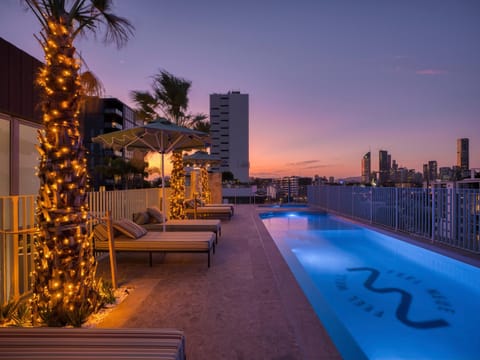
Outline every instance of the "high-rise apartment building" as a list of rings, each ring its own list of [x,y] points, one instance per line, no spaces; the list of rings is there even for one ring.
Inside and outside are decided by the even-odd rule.
[[[388,154],[388,151],[384,150],[380,150],[379,153],[379,178],[378,185],[385,185],[389,180],[390,171],[391,163],[391,155]]]
[[[298,196],[299,194],[299,179],[301,179],[297,176],[291,176],[287,177],[283,177],[281,180],[281,190],[284,195],[290,200],[287,201],[289,201],[293,198]]]
[[[242,182],[249,182],[249,101],[248,94],[242,94],[238,91],[232,91],[225,94],[210,94],[210,118],[211,128],[210,130],[212,143],[211,148],[211,154],[220,158],[221,162],[218,166],[212,167],[212,171],[227,172],[231,172],[235,178]]]
[[[98,189],[100,185],[104,185],[109,181],[104,179],[104,174],[99,173],[96,169],[100,166],[105,166],[108,157],[121,157],[129,161],[133,156],[133,152],[125,149],[121,151],[116,151],[105,148],[100,144],[92,142],[92,138],[98,135],[115,131],[128,129],[138,125],[134,110],[116,98],[103,98],[89,97],[86,100],[79,118],[80,126],[84,139],[83,138],[84,145],[89,152],[87,167],[92,180],[92,185],[94,189]]]
[[[464,178],[469,176],[469,139],[467,138],[459,138],[461,139],[457,139],[457,165],[460,169],[461,173],[461,177]]]
[[[369,184],[371,181],[371,152],[369,151],[363,156],[361,166],[361,179],[363,184]]]
[[[431,182],[433,182],[437,180],[438,176],[438,169],[437,171],[438,166],[437,161],[433,160],[428,162],[428,180]]]

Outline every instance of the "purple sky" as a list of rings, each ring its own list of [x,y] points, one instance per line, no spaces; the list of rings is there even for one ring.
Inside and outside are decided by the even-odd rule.
[[[192,112],[209,113],[209,94],[237,90],[250,95],[250,174],[254,176],[313,175],[343,177],[360,175],[360,162],[364,153],[372,150],[374,171],[378,169],[378,151],[385,148],[401,166],[421,171],[423,163],[437,159],[439,167],[456,165],[456,138],[470,137],[470,168],[480,168],[480,0],[312,0],[284,1],[280,0],[204,1],[116,0],[117,14],[128,18],[136,28],[135,35],[124,49],[118,50],[93,39],[81,40],[77,45],[88,65],[103,81],[107,93],[133,106],[128,96],[131,90],[150,90],[151,78],[161,68],[192,81],[190,108]],[[32,13],[23,12],[18,0],[2,0],[0,7],[0,36],[38,58],[43,59],[42,50],[32,35],[40,29]]]

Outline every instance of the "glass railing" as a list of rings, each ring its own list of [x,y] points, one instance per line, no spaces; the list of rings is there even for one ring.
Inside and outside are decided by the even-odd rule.
[[[308,186],[308,205],[319,207],[330,212],[337,213],[348,217],[427,239],[476,253],[480,253],[480,190],[474,189],[451,189],[386,188],[343,186]]]

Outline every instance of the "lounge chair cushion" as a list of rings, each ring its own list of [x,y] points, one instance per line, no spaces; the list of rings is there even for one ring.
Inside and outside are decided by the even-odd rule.
[[[149,215],[154,221],[150,221],[150,222],[163,223],[165,220],[165,218],[163,214],[158,207],[152,206],[154,207],[149,207],[148,206],[147,211]]]
[[[143,236],[147,233],[147,230],[142,227],[139,225],[128,219],[121,219],[113,222],[113,227],[121,233],[131,238],[136,239],[137,239]]]
[[[195,204],[195,203],[194,199],[188,199],[184,201],[185,208],[189,209],[193,209]]]
[[[98,223],[94,228],[94,236],[95,240],[100,241],[107,241],[108,239],[108,234],[107,227],[105,223]]]
[[[150,221],[150,216],[148,212],[146,211],[141,211],[143,212],[138,212],[133,214],[133,220],[136,224],[141,225],[148,224]]]

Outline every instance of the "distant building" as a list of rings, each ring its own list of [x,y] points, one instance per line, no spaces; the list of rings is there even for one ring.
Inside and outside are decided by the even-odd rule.
[[[386,150],[380,150],[379,153],[379,171],[378,186],[382,186],[386,185],[389,180],[390,171],[391,157]]]
[[[225,94],[210,94],[210,119],[211,127],[210,131],[212,143],[211,148],[211,154],[221,159],[220,165],[211,168],[212,171],[227,172],[231,172],[238,181],[245,182],[249,182],[249,99],[248,94],[242,94],[238,91],[232,91]]]
[[[43,63],[0,37],[0,164],[0,196],[37,194],[40,183],[35,169],[38,164],[39,154],[35,146],[38,142],[37,137],[37,131],[42,128],[42,120],[40,110],[38,106],[39,98],[39,88],[34,85],[36,76]]]
[[[448,181],[453,179],[453,169],[449,167],[440,167],[439,170],[439,180],[444,181]]]
[[[299,195],[299,179],[301,179],[297,176],[290,176],[288,177],[283,177],[280,182],[282,195],[286,197],[287,201],[291,201]]]
[[[129,161],[133,156],[132,152],[124,150],[120,151],[116,151],[104,148],[101,144],[93,143],[91,139],[96,136],[106,133],[127,129],[137,126],[137,122],[134,110],[116,98],[101,98],[91,97],[86,100],[79,118],[81,130],[84,136],[84,145],[89,152],[88,162],[87,164],[89,173],[92,179],[92,185],[94,189],[98,189],[100,185],[105,185],[105,180],[103,175],[97,171],[98,166],[106,165],[105,160],[109,157],[121,157]]]
[[[461,173],[461,178],[466,178],[470,176],[469,167],[469,139],[467,138],[459,138],[461,139],[457,139],[457,165],[460,169]]]
[[[361,164],[361,182],[364,184],[370,184],[371,182],[371,152],[369,151],[363,156]]]
[[[438,176],[436,175],[438,174],[437,169],[437,161],[433,160],[428,162],[428,179],[431,183],[432,182],[436,181]]]

